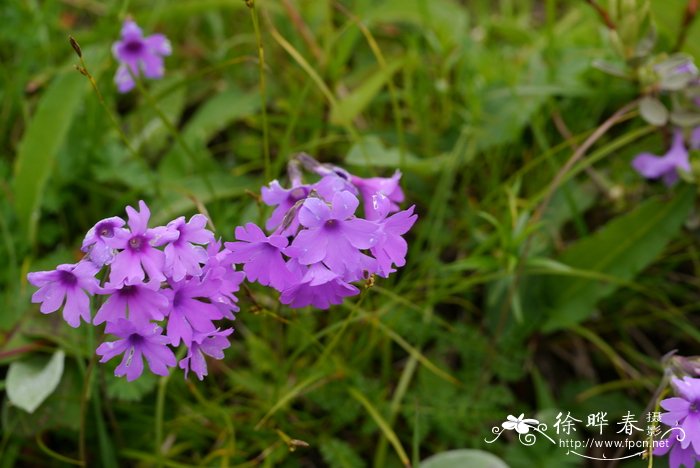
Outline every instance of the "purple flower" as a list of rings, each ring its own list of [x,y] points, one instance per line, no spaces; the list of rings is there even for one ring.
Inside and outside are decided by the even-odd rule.
[[[381,219],[383,216],[377,207],[376,202],[373,198],[375,194],[382,194],[388,198],[390,202],[390,212],[399,211],[398,203],[404,202],[404,195],[400,186],[401,172],[397,170],[392,177],[388,178],[375,177],[373,178],[362,178],[355,176],[351,176],[351,181],[359,190],[362,197],[365,215],[366,219],[371,220]]]
[[[116,376],[126,376],[128,381],[132,381],[138,378],[143,372],[143,357],[147,360],[150,370],[155,374],[163,376],[168,375],[168,367],[176,366],[177,362],[174,354],[168,346],[169,339],[162,335],[162,329],[154,323],[138,325],[128,320],[120,319],[115,323],[109,323],[106,328],[106,332],[122,338],[116,341],[103,343],[97,348],[96,353],[101,356],[100,362],[104,363],[123,353],[123,359],[114,371]]]
[[[40,311],[45,314],[55,312],[65,303],[63,311],[63,319],[72,327],[77,328],[80,324],[80,317],[89,324],[91,320],[88,295],[93,295],[99,288],[98,280],[93,276],[97,273],[98,269],[91,261],[83,261],[74,265],[70,264],[59,265],[55,270],[28,273],[27,280],[33,285],[39,288],[32,296],[32,303],[41,303]]]
[[[359,251],[363,249],[368,249],[376,244],[379,234],[379,227],[372,222],[353,217],[359,203],[358,199],[349,192],[343,191],[335,194],[331,206],[321,199],[311,197],[305,201],[299,213],[300,223],[307,228],[298,233],[291,246],[284,252],[304,266],[322,262],[331,270],[340,276],[349,275],[356,278],[362,276],[362,271],[373,260]]]
[[[261,189],[262,201],[269,206],[275,206],[273,212],[266,222],[265,229],[272,230],[280,226],[287,212],[300,200],[304,200],[309,195],[310,189],[307,185],[300,185],[287,189],[281,186],[277,180],[273,180],[268,186]],[[298,226],[298,222],[294,221],[285,231],[294,231]]]
[[[648,153],[643,153],[636,156],[632,162],[633,168],[641,175],[646,178],[651,179],[661,178],[667,186],[673,186],[679,179],[678,170],[690,171],[688,151],[684,145],[683,134],[681,130],[676,130],[674,134],[672,146],[664,156],[658,156]]]
[[[142,324],[148,323],[152,320],[162,320],[169,303],[167,298],[159,292],[160,288],[160,283],[152,281],[150,283],[128,282],[117,287],[108,285],[99,293],[110,296],[100,308],[94,318],[93,323],[98,325],[104,322],[116,322],[120,319],[125,319]]]
[[[121,32],[121,39],[113,45],[112,50],[114,56],[120,64],[115,77],[115,82],[120,93],[126,93],[135,87],[134,77],[142,73],[146,78],[153,79],[163,78],[164,73],[164,57],[172,53],[170,42],[163,34],[154,34],[145,38],[141,29],[131,20],[126,20],[123,25]]]
[[[408,209],[397,213],[382,221],[378,222],[381,230],[381,234],[377,243],[371,248],[371,252],[377,260],[378,271],[382,276],[386,277],[395,270],[392,269],[392,264],[398,267],[405,266],[405,258],[407,251],[407,243],[401,236],[407,232],[417,220],[417,215],[413,214],[414,206],[412,206]]]
[[[209,283],[196,278],[193,278],[170,284],[172,289],[166,289],[162,292],[167,296],[170,302],[170,309],[168,314],[167,335],[172,345],[178,346],[181,340],[189,347],[195,333],[211,333],[217,329],[211,321],[221,319],[224,315],[217,306],[207,302],[203,302],[200,298],[205,298],[211,294],[211,290],[216,287],[216,283]]]
[[[230,257],[230,253],[227,249],[221,250],[221,241],[213,241],[207,247],[207,251],[208,257],[203,269],[204,281],[215,287],[210,288],[206,297],[210,300],[212,304],[219,308],[225,318],[235,319],[233,313],[239,310],[237,303],[238,299],[235,294],[240,289],[240,285],[245,279],[245,273],[236,270]]]
[[[691,443],[695,452],[700,455],[700,379],[685,377],[682,379],[672,378],[672,385],[676,392],[677,396],[670,398],[661,401],[661,407],[668,411],[660,416],[661,422],[670,426],[678,426],[685,431],[685,437],[680,446],[685,450]]]
[[[670,468],[677,468],[684,466],[687,468],[694,468],[696,461],[700,461],[694,450],[690,447],[683,448],[682,445],[683,440],[687,439],[687,434],[684,439],[683,432],[678,431],[679,427],[674,427],[666,431],[670,433],[666,439],[661,439],[664,443],[653,450],[653,456],[661,456],[669,454],[669,464]]]
[[[224,355],[223,349],[230,347],[230,342],[226,337],[233,333],[233,328],[220,331],[216,331],[208,334],[195,333],[186,357],[179,362],[179,367],[184,370],[186,379],[190,370],[195,373],[200,381],[208,374],[206,362],[204,355],[207,355],[215,359],[223,359]]]
[[[99,267],[111,263],[114,256],[113,249],[107,244],[105,240],[114,237],[115,233],[126,223],[120,217],[112,217],[100,221],[89,230],[83,241],[81,250],[88,254],[89,259]]]
[[[230,253],[229,259],[235,263],[244,263],[243,270],[248,281],[258,281],[261,285],[270,286],[280,291],[293,283],[295,279],[287,267],[281,252],[288,246],[288,238],[278,235],[267,236],[255,223],[248,223],[243,227],[239,226],[235,230],[236,242],[228,242],[224,244]]]
[[[283,291],[280,297],[280,302],[294,308],[299,308],[312,305],[320,309],[327,309],[333,304],[340,304],[345,297],[353,296],[359,293],[359,289],[343,280],[340,276],[329,269],[321,263],[316,263],[307,268],[300,282]],[[304,267],[293,260],[289,262],[293,270],[304,271]]]
[[[168,223],[167,228],[178,235],[176,239],[166,245],[164,251],[165,255],[164,272],[175,281],[181,281],[186,275],[199,276],[203,273],[200,264],[206,263],[207,252],[200,244],[205,245],[214,240],[214,234],[205,228],[207,221],[206,215],[197,214],[186,223],[184,217],[180,217]]]
[[[128,280],[131,284],[143,281],[145,276],[144,271],[148,274],[150,281],[160,282],[166,280],[163,273],[165,253],[153,247],[175,240],[178,233],[170,231],[165,228],[148,229],[147,225],[150,217],[150,211],[144,202],[139,201],[140,213],[129,206],[126,209],[128,216],[128,224],[131,231],[123,230],[115,232],[115,237],[105,240],[110,247],[123,250],[116,255],[111,265],[110,282],[115,285]]]

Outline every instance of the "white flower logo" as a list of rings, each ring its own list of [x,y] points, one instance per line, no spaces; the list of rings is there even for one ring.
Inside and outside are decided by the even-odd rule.
[[[527,434],[531,428],[536,428],[539,423],[539,421],[535,419],[524,419],[524,412],[517,417],[510,415],[507,416],[507,421],[503,422],[502,427],[506,430],[516,430],[520,434]]]

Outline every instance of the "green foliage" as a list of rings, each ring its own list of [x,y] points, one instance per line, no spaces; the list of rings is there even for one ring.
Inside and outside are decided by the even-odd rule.
[[[548,302],[551,306],[544,329],[548,331],[576,324],[589,317],[600,300],[614,292],[619,285],[632,279],[659,255],[670,241],[676,237],[680,228],[690,213],[696,194],[693,188],[687,187],[669,200],[662,197],[647,200],[630,213],[616,218],[592,235],[567,248],[558,259],[564,266],[574,269],[571,276],[551,276],[544,287],[548,294]],[[594,272],[594,275],[585,275],[585,272]],[[612,279],[608,285],[605,277]]]
[[[42,359],[38,357],[13,362],[9,367],[7,375],[7,396],[10,403],[32,414],[56,388],[60,381],[63,373],[65,352],[58,349],[50,359]]]
[[[480,450],[466,449],[460,449],[441,453],[433,456],[423,461],[419,466],[421,468],[451,468],[471,466],[477,466],[487,468],[509,468],[504,462],[497,457],[489,453]]]

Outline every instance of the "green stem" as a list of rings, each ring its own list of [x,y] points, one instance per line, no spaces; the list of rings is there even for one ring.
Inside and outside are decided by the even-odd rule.
[[[165,394],[170,375],[160,378],[157,392],[155,420],[155,437],[154,441],[155,445],[154,448],[157,461],[157,467],[159,468],[163,466],[163,456],[162,452],[163,434],[164,412],[165,398]]]
[[[258,15],[255,6],[255,0],[246,0],[246,5],[249,7],[258,49],[259,88],[261,100],[261,106],[263,125],[263,148],[265,179],[269,181],[271,177],[270,168],[269,127],[267,112],[267,100],[266,89],[265,70],[264,51]]]

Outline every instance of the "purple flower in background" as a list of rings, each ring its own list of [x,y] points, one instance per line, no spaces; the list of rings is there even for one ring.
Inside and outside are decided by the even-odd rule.
[[[195,333],[186,357],[179,362],[179,367],[184,370],[186,379],[190,370],[194,372],[200,381],[208,374],[206,362],[204,355],[207,355],[215,359],[223,359],[224,355],[223,350],[230,347],[230,343],[227,337],[234,331],[230,328],[222,331],[217,331],[207,334]]]
[[[669,436],[665,439],[661,439],[666,442],[654,449],[653,456],[661,456],[669,454],[669,468],[678,468],[682,466],[688,468],[694,468],[696,462],[700,460],[698,456],[690,446],[683,448],[682,444],[684,436],[683,432],[678,430],[678,426],[669,430]],[[685,437],[687,439],[687,434]]]
[[[108,285],[99,293],[110,296],[100,308],[94,318],[93,323],[98,325],[104,322],[115,322],[121,319],[125,319],[142,324],[148,323],[152,320],[162,320],[169,304],[167,298],[159,292],[160,288],[160,283],[152,281],[150,283],[130,282],[116,287]]]
[[[206,229],[207,219],[204,215],[199,214],[192,217],[189,222],[185,222],[185,217],[180,217],[168,223],[167,228],[178,236],[175,240],[167,244],[164,249],[165,257],[164,270],[167,275],[175,281],[181,281],[186,275],[199,276],[203,273],[200,265],[207,261],[207,252],[200,244],[205,245],[214,240],[214,236],[212,232]]]
[[[350,180],[359,190],[362,197],[365,215],[366,219],[371,220],[381,219],[383,216],[380,210],[373,198],[375,194],[382,194],[388,198],[390,202],[390,212],[399,211],[398,203],[404,202],[404,195],[400,186],[401,172],[397,170],[392,177],[388,178],[375,177],[373,178],[361,178],[353,175]]]
[[[256,281],[263,285],[270,286],[280,291],[284,289],[294,281],[293,276],[287,267],[281,252],[288,246],[288,238],[278,235],[267,236],[255,223],[249,223],[242,227],[240,226],[235,229],[236,242],[227,242],[225,246],[231,254],[229,259],[235,263],[244,263],[243,270],[249,282]]]
[[[368,264],[366,255],[360,252],[361,249],[368,249],[376,244],[379,234],[379,227],[372,222],[354,217],[359,201],[354,195],[346,191],[335,193],[331,206],[321,199],[311,197],[305,201],[299,213],[300,224],[307,228],[298,233],[291,246],[284,252],[304,266],[322,262],[331,270],[341,276],[348,274],[356,278],[362,276],[362,271]]]
[[[145,324],[140,326],[128,320],[121,319],[114,323],[107,323],[106,332],[122,338],[116,341],[103,343],[97,348],[96,353],[101,356],[100,362],[105,363],[120,354],[124,355],[122,360],[115,370],[115,376],[126,376],[128,381],[132,381],[138,378],[143,372],[143,357],[147,360],[150,370],[155,374],[163,376],[168,375],[168,367],[174,367],[177,363],[176,357],[167,345],[169,341],[167,337],[162,335],[162,329],[156,324]]]
[[[112,51],[114,56],[120,64],[116,73],[115,80],[119,92],[124,93],[129,91],[135,87],[134,77],[138,77],[141,72],[146,78],[153,79],[163,78],[164,72],[164,57],[172,53],[170,42],[163,34],[154,34],[145,38],[141,29],[133,20],[126,20],[123,25],[121,32],[121,39],[113,44]]]
[[[106,240],[110,247],[123,250],[116,255],[111,265],[110,282],[116,285],[128,280],[132,283],[143,281],[146,272],[151,281],[161,282],[167,279],[163,273],[165,258],[163,251],[154,248],[176,239],[178,234],[165,228],[149,229],[147,225],[150,218],[150,211],[144,202],[139,201],[140,213],[128,205],[126,209],[128,216],[128,223],[130,231],[124,230],[116,232],[114,237]]]
[[[649,179],[653,179],[662,178],[663,182],[668,186],[672,186],[677,182],[679,177],[678,170],[691,171],[689,160],[688,151],[685,147],[682,130],[676,130],[674,134],[672,146],[664,156],[658,156],[648,153],[643,153],[636,156],[632,162],[633,168],[642,176]]]
[[[414,206],[412,206],[408,209],[397,213],[378,223],[381,229],[381,234],[377,243],[371,248],[371,252],[377,260],[378,272],[380,275],[386,277],[394,271],[391,264],[401,267],[405,265],[405,258],[408,246],[406,242],[401,236],[410,230],[417,219],[417,215],[413,214]]]
[[[307,268],[300,282],[283,291],[280,297],[280,302],[294,308],[299,308],[312,305],[320,309],[327,309],[333,304],[339,304],[347,297],[359,294],[358,288],[344,281],[342,277],[332,271],[321,263],[317,263]],[[289,262],[294,270],[303,271],[303,266],[293,260]]]
[[[125,223],[124,220],[118,217],[110,217],[99,222],[89,230],[82,243],[82,251],[88,254],[89,259],[99,267],[111,263],[114,256],[113,249],[107,244],[105,240],[114,237],[115,233],[123,227]]]
[[[661,422],[672,427],[678,426],[685,431],[685,437],[680,446],[685,449],[692,445],[694,452],[700,454],[700,379],[688,377],[684,377],[683,379],[673,378],[671,382],[677,396],[670,398],[661,401],[661,407],[668,411],[660,416]]]
[[[261,194],[263,202],[269,206],[275,206],[273,212],[266,222],[265,229],[272,230],[280,226],[286,214],[298,201],[306,198],[309,194],[310,188],[305,185],[294,186],[289,189],[282,187],[277,180],[273,180],[268,186],[261,189]],[[292,223],[286,230],[293,231],[298,227],[298,223]]]
[[[89,261],[83,261],[74,265],[70,264],[59,265],[56,270],[33,272],[27,275],[28,282],[40,289],[32,295],[32,303],[41,303],[40,311],[45,314],[55,312],[65,303],[63,311],[63,319],[72,327],[77,328],[80,324],[80,317],[89,324],[91,320],[88,295],[94,294],[99,288],[98,282],[94,277],[99,268]]]

